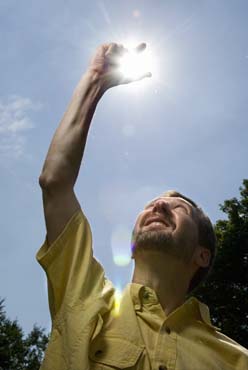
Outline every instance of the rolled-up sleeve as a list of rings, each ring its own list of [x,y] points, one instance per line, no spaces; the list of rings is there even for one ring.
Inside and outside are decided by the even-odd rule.
[[[49,305],[51,317],[53,321],[63,305],[73,306],[79,300],[84,303],[87,299],[101,294],[103,290],[105,282],[105,275],[104,270],[100,263],[93,257],[92,242],[92,235],[89,223],[86,217],[80,208],[72,217],[56,240],[49,247],[46,240],[37,253],[36,258],[39,263],[45,271],[47,278]]]

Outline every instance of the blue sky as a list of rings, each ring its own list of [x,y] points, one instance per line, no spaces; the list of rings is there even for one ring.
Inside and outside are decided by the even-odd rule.
[[[243,178],[247,178],[248,136],[247,121],[248,41],[248,4],[246,0],[133,1],[33,1],[2,0],[0,4],[1,50],[0,58],[1,76],[0,109],[0,162],[1,178],[0,187],[1,219],[0,297],[6,298],[6,311],[12,319],[17,318],[27,333],[35,322],[49,330],[50,326],[45,275],[34,257],[45,237],[45,226],[38,178],[53,134],[64,112],[79,78],[84,73],[96,47],[103,42],[122,42],[131,38],[146,43],[157,59],[159,67],[152,79],[109,90],[99,104],[90,131],[82,167],[76,186],[76,193],[92,227],[95,255],[105,267],[106,273],[116,286],[123,287],[131,278],[133,265],[118,266],[113,262],[121,255],[129,254],[130,247],[129,238],[137,215],[147,201],[169,189],[176,189],[191,197],[203,207],[213,222],[224,217],[218,207],[224,200],[238,195]]]

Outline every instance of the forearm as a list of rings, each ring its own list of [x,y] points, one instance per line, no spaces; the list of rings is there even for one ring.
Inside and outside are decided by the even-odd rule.
[[[40,178],[40,186],[45,187],[52,185],[58,187],[73,187],[77,178],[83,156],[89,129],[97,104],[103,94],[103,90],[102,83],[96,74],[88,72],[81,78],[74,92],[70,103],[52,140],[43,168]]]

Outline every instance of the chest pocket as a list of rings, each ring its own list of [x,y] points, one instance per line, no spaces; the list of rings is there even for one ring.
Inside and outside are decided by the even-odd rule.
[[[129,342],[124,339],[120,338],[104,336],[98,336],[91,344],[89,355],[91,363],[90,370],[127,369],[133,370],[138,368],[135,366],[137,366],[142,353],[144,350],[144,346],[139,346]]]

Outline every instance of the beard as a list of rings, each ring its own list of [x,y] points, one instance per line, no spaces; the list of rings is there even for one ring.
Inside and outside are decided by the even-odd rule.
[[[192,250],[187,248],[187,246],[183,243],[177,243],[174,239],[171,231],[159,230],[149,230],[147,231],[141,231],[136,234],[133,230],[132,239],[132,257],[135,257],[139,252],[146,251],[156,251],[162,253],[167,254],[187,263],[188,263],[192,255]]]
[[[137,252],[139,250],[150,250],[165,251],[169,249],[172,249],[174,242],[173,244],[173,239],[171,234],[172,233],[159,230],[147,230],[149,231],[145,231],[136,233],[133,231],[132,243],[132,247],[133,253]]]

